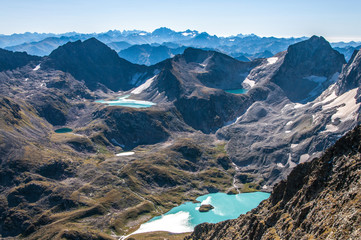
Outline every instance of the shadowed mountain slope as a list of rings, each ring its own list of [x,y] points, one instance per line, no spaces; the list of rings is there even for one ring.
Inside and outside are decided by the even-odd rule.
[[[92,38],[83,42],[79,41],[74,42],[70,42],[53,51],[42,66],[71,73],[76,79],[85,81],[85,83],[89,89],[94,90],[101,84],[114,91],[124,90],[128,90],[136,85],[140,81],[141,76],[146,75],[147,68],[144,66],[133,64],[119,57],[116,52],[101,42],[94,38]]]
[[[40,57],[28,55],[27,53],[23,52],[14,52],[2,49],[0,49],[0,71],[11,70],[21,67],[22,67],[28,64],[33,61],[33,62],[37,62],[41,59]]]

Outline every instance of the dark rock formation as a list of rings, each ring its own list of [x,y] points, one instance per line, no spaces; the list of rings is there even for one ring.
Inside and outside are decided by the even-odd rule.
[[[41,59],[40,57],[28,55],[26,52],[15,52],[9,51],[2,49],[0,49],[0,71],[11,70],[21,67],[25,66],[31,62],[37,62]]]
[[[135,86],[141,82],[140,76],[146,74],[146,67],[134,64],[131,63],[119,57],[116,52],[101,42],[94,38],[92,38],[83,42],[79,41],[74,42],[70,42],[58,48],[51,53],[43,65],[46,68],[51,68],[71,73],[77,80],[83,80],[89,89],[94,90],[99,88],[99,83],[114,91],[127,90]]]
[[[204,204],[200,206],[199,211],[200,212],[207,212],[215,208],[210,204]]]
[[[361,229],[361,196],[360,192],[361,184],[361,163],[360,159],[361,149],[361,125],[343,137],[324,153],[322,157],[300,165],[293,170],[286,180],[276,185],[269,199],[262,202],[259,207],[236,219],[214,224],[203,223],[197,226],[191,236],[186,239],[261,239],[303,239],[307,238],[322,239],[358,239]]]

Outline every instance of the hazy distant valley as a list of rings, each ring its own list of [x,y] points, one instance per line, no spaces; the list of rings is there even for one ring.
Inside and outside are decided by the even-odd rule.
[[[176,32],[166,28],[160,28],[151,33],[140,31],[111,31],[100,34],[69,33],[61,35],[29,33],[0,37],[0,72],[0,165],[0,237],[7,239],[116,239],[131,232],[154,216],[162,214],[174,207],[208,193],[272,192],[271,197],[257,208],[239,219],[215,225],[200,224],[188,239],[233,239],[239,237],[253,239],[297,238],[306,234],[315,238],[328,236],[332,239],[357,236],[360,231],[360,195],[357,191],[360,181],[360,132],[358,127],[333,146],[340,138],[360,124],[361,42],[329,43],[323,37],[299,38],[263,38],[253,35],[241,35],[225,38],[192,31]],[[320,225],[316,230],[304,219],[307,214],[317,215],[316,221],[322,222],[328,217],[315,210],[317,203],[331,199],[328,210],[339,206],[337,213],[352,218],[350,228],[339,234],[336,228],[326,229]],[[355,214],[342,212],[342,201],[350,208],[356,208]],[[347,193],[352,202],[337,198],[338,192]],[[289,235],[282,226],[288,226],[296,235]],[[291,208],[298,209],[302,216],[295,214]],[[181,240],[185,234],[172,236]],[[338,176],[344,184],[337,185]]]

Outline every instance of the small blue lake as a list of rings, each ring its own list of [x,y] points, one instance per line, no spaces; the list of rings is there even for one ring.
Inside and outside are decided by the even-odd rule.
[[[146,232],[159,231],[166,231],[175,233],[188,232],[192,231],[196,225],[206,222],[211,223],[215,223],[226,220],[238,218],[240,214],[244,214],[258,206],[260,202],[268,198],[271,194],[262,192],[254,192],[252,193],[243,193],[235,195],[228,195],[224,193],[214,193],[201,196],[196,199],[201,203],[187,202],[172,209],[163,215],[152,218],[151,220],[144,224],[133,234]],[[199,212],[199,208],[202,204],[210,204],[215,208],[207,212]]]
[[[247,90],[245,89],[230,89],[226,90],[223,90],[226,92],[236,94],[243,94],[247,92]]]
[[[116,100],[107,101],[105,100],[99,100],[95,102],[107,104],[111,106],[121,106],[135,108],[147,108],[157,104],[154,103],[149,101],[137,100],[129,99],[127,98],[131,95],[126,95],[121,97]]]
[[[58,129],[57,130],[56,128],[55,133],[68,133],[74,131],[72,129],[68,128],[60,128]]]

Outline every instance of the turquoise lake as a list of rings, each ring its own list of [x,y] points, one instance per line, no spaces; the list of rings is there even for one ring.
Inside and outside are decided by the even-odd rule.
[[[72,129],[68,128],[58,128],[60,129],[56,129],[55,132],[58,133],[68,133],[74,131]]]
[[[103,100],[99,100],[95,102],[97,102],[107,104],[111,106],[121,106],[135,108],[147,108],[157,104],[154,103],[149,101],[137,100],[129,99],[127,98],[131,95],[125,95],[116,100],[109,101]]]
[[[247,92],[247,90],[245,89],[231,89],[227,90],[223,90],[226,92],[236,94],[243,94]]]
[[[268,198],[271,194],[262,192],[255,192],[251,193],[243,193],[235,195],[228,195],[224,193],[214,193],[201,196],[196,199],[201,203],[196,203],[188,202],[174,208],[163,215],[152,218],[151,220],[144,224],[133,234],[154,231],[166,231],[175,233],[188,232],[192,231],[195,226],[201,223],[207,222],[210,223],[216,223],[221,221],[238,218],[240,214],[244,214],[258,206],[260,202]],[[207,212],[199,212],[198,210],[201,204],[210,204],[215,208]]]

